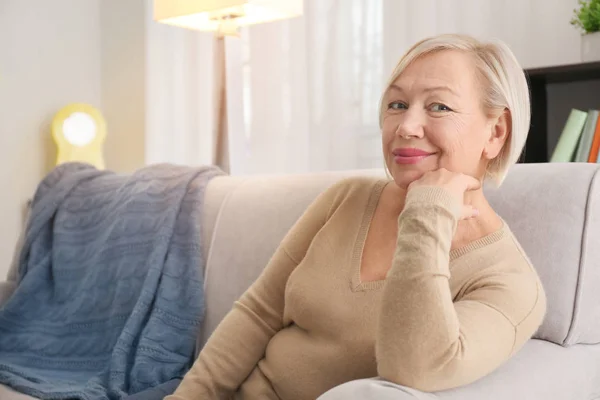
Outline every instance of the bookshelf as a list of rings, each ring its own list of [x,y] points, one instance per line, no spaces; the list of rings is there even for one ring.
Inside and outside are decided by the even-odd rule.
[[[533,163],[548,162],[550,153],[553,149],[555,144],[553,140],[549,140],[549,116],[553,123],[552,130],[562,129],[562,125],[556,127],[556,123],[566,123],[566,117],[572,108],[578,108],[584,111],[590,108],[600,108],[600,90],[595,89],[600,86],[600,62],[583,63],[530,69],[525,70],[531,94],[531,127],[524,151],[519,162],[524,163]],[[560,103],[560,115],[548,115],[554,112],[554,105]],[[562,87],[562,90],[553,90],[564,85],[573,85]],[[548,97],[553,95],[561,97],[558,99]],[[571,86],[575,90],[568,90]],[[591,84],[588,89],[587,84]]]

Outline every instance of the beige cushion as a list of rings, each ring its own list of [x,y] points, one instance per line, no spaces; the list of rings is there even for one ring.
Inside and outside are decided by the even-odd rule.
[[[0,400],[36,400],[36,398],[26,395],[17,392],[11,388],[0,384]]]
[[[578,345],[566,348],[541,340],[529,340],[516,355],[490,374],[468,385],[433,393],[425,393],[378,379],[358,380],[333,388],[316,400],[510,400],[598,400],[600,392],[600,346]]]

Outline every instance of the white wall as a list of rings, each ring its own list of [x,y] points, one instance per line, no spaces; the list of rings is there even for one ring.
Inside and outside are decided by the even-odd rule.
[[[121,172],[130,172],[144,165],[145,161],[146,75],[146,15],[145,10],[146,0],[100,0],[101,64],[101,109],[107,121],[107,136],[104,151],[107,168]]]
[[[498,38],[506,42],[513,51],[524,68],[528,68],[581,62],[580,50],[581,42],[580,33],[569,23],[579,0],[497,0],[493,1],[471,0],[383,0],[385,8],[384,19],[384,40],[396,43],[396,52],[387,54],[384,61],[385,71],[391,71],[399,58],[413,43],[425,37],[440,33],[457,32],[472,34],[480,38]]]
[[[0,0],[0,183],[1,187],[0,208],[0,219],[2,226],[0,233],[0,280],[4,280],[13,251],[14,244],[22,226],[22,211],[24,205],[55,160],[54,148],[50,138],[50,123],[53,116],[62,106],[72,102],[85,102],[99,107],[101,103],[100,37],[99,2],[104,0],[56,0],[46,1]]]

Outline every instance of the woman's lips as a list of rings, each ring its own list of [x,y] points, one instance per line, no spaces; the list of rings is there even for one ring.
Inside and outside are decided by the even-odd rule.
[[[430,153],[429,155],[417,156],[395,156],[393,161],[397,164],[416,164],[420,162],[431,155]]]
[[[416,164],[435,153],[432,153],[424,150],[413,148],[399,148],[393,150],[392,153],[394,157],[394,162],[397,164]]]

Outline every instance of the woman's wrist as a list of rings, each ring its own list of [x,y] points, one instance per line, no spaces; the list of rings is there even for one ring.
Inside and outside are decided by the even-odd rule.
[[[432,186],[420,186],[409,190],[406,197],[404,209],[409,209],[415,207],[431,206],[443,208],[458,220],[462,214],[463,204],[457,200],[456,196],[455,196],[443,187],[436,186],[430,185]]]

